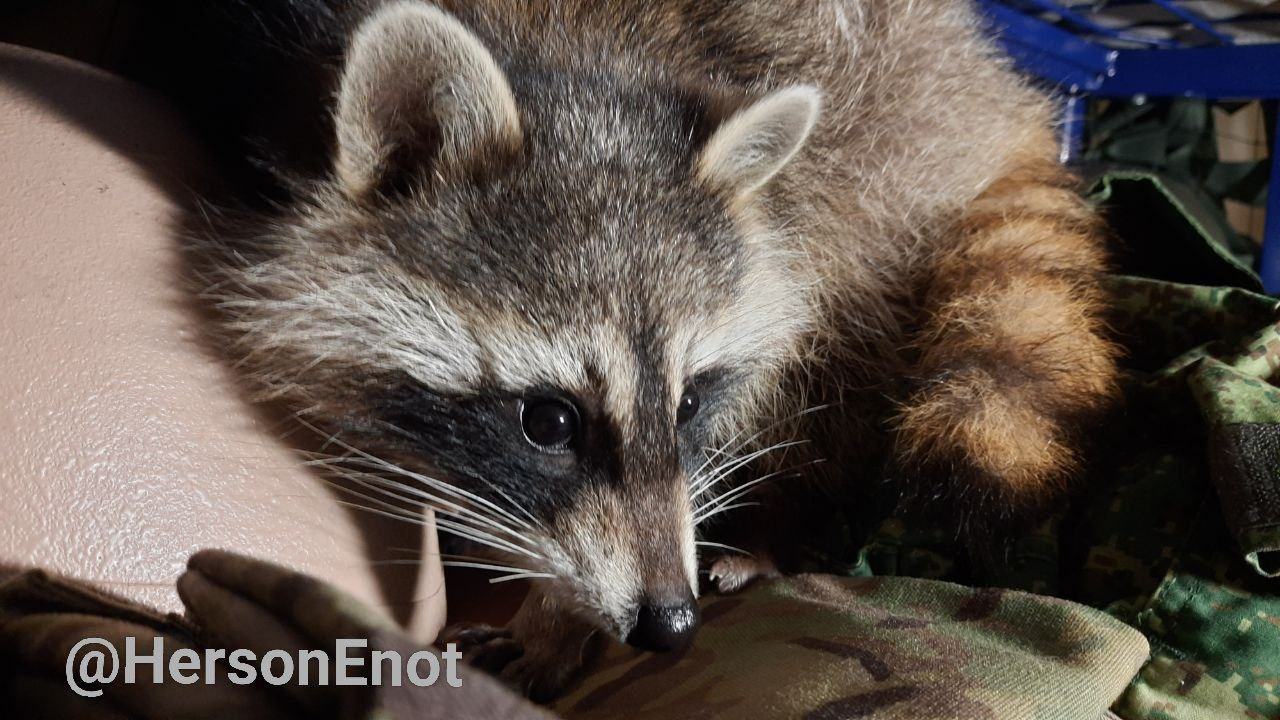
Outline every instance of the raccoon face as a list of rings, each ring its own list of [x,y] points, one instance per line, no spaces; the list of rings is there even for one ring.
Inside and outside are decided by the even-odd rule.
[[[333,415],[332,422],[416,475],[396,478],[433,500],[443,529],[466,536],[548,587],[560,600],[620,639],[653,649],[673,648],[690,638],[697,624],[695,518],[708,495],[694,492],[706,453],[748,414],[806,326],[804,297],[766,215],[754,202],[755,195],[801,146],[818,112],[816,90],[789,87],[713,120],[708,100],[675,87],[616,81],[611,76],[500,67],[478,38],[447,13],[421,2],[389,5],[362,24],[351,43],[337,98],[335,182],[311,212],[277,235],[277,256],[245,270],[236,283],[255,290],[238,321],[254,349],[269,348],[274,359],[265,379]]]

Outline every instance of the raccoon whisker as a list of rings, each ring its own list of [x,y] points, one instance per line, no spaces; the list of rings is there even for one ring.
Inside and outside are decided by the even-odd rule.
[[[500,520],[477,513],[470,508],[446,501],[414,487],[407,486],[394,480],[373,475],[371,481],[383,487],[401,490],[425,499],[423,500],[401,496],[406,502],[411,502],[422,507],[431,508],[443,514],[474,524],[478,524],[488,529],[510,537],[535,549],[539,545],[523,533],[501,522]]]
[[[806,444],[811,441],[805,439],[780,442],[752,452],[724,463],[711,472],[705,480],[700,481],[691,497],[695,500],[738,469],[758,458],[770,452]]]
[[[798,470],[805,467],[818,464],[824,461],[823,459],[816,459],[778,470],[747,482],[730,488],[719,495],[701,504],[694,511],[695,516],[716,505],[735,500],[755,486],[786,473],[788,477],[799,476]]]
[[[716,513],[716,509],[743,497],[753,490],[760,484],[778,476],[783,471],[779,471],[762,477],[729,490],[698,508],[694,513],[693,524],[697,524]],[[799,476],[799,472],[785,476],[792,477]]]
[[[502,572],[510,572],[522,575],[545,577],[555,577],[553,574],[530,571],[520,568],[482,562],[475,562],[459,560],[443,560],[442,565],[449,567],[463,567],[475,569],[490,570]]]
[[[811,460],[795,464],[775,471],[754,479],[744,484],[733,486],[714,498],[705,501],[698,506],[700,510],[709,506],[718,500],[742,488],[753,486],[763,481],[785,474],[786,477],[797,477],[801,475],[798,471],[803,468],[824,463],[826,458],[816,458]]]
[[[716,508],[730,503],[743,497],[761,484],[779,475],[781,471],[766,475],[730,489],[699,507],[694,513],[693,521],[696,526],[699,522],[714,513]]]
[[[484,530],[461,522],[467,519],[455,517],[453,521],[444,517],[436,517],[435,524],[438,530],[499,550],[525,555],[536,560],[547,560],[535,551],[517,545]],[[427,524],[424,518],[403,508],[337,483],[329,483],[339,490],[380,506],[383,510],[353,503],[338,501],[343,504],[356,507],[384,516],[422,526]],[[348,478],[375,491],[380,489],[368,485],[356,478]],[[519,536],[514,537],[532,545],[532,541]],[[392,493],[383,492],[393,497],[401,497]],[[441,515],[448,516],[452,513],[442,512]]]
[[[746,446],[763,435],[787,423],[810,414],[830,408],[834,403],[809,406],[782,416],[769,419],[767,423],[759,424],[765,417],[756,417],[753,422],[748,422],[717,448],[708,450],[722,453],[726,452],[732,453]],[[744,439],[742,435],[754,430],[752,434]]]
[[[395,493],[385,488],[375,486],[368,481],[352,476],[345,476],[350,480],[376,492],[422,507],[431,507],[442,517],[437,517],[436,524],[439,529],[448,531],[455,535],[467,537],[477,542],[492,547],[522,554],[541,560],[547,560],[533,549],[537,545],[533,541],[502,526],[491,526],[496,530],[532,547],[521,547],[506,539],[493,534],[483,527],[475,527],[474,523],[478,521],[488,522],[489,519],[478,516],[474,519],[466,515],[460,515],[455,512],[438,508]],[[383,506],[397,507],[396,506],[360,493],[355,494]]]
[[[340,500],[334,500],[337,504],[355,509],[377,515],[421,526],[426,526],[425,520],[421,518],[406,514],[396,513],[348,501]]]
[[[533,529],[530,525],[494,503],[473,493],[433,478],[413,472],[353,446],[341,440],[335,434],[328,436],[326,443],[332,442],[378,467],[414,480],[452,496],[465,498],[498,513],[527,530]],[[322,431],[307,421],[299,418],[300,423],[323,435]]]
[[[442,552],[437,554],[442,560],[451,561],[466,561],[484,563],[505,563],[510,570],[524,572],[541,572],[532,568],[516,565],[512,560],[505,558],[495,558],[490,556],[472,555],[457,553]]]
[[[530,512],[529,510],[520,504],[499,486],[488,479],[479,475],[467,471],[466,476],[484,484],[508,502],[512,508],[527,518],[535,528],[544,528],[544,523]]]
[[[485,482],[490,486],[493,491],[497,493],[532,522],[534,526],[540,528],[544,525],[542,521],[537,518],[526,508],[520,505],[506,492],[494,484],[490,483],[486,480]]]
[[[369,503],[373,503],[379,507],[338,499],[334,502],[344,506],[416,525],[425,527],[427,523],[424,517],[396,505],[382,501],[364,494],[354,489],[332,481],[325,481],[336,490],[358,498]]]
[[[745,461],[750,461],[770,452],[780,449],[785,449],[793,446],[806,444],[811,441],[805,439],[798,440],[784,440],[762,448],[758,448],[742,455],[735,455],[725,454],[724,461],[705,473],[702,482],[710,481],[723,475],[724,471],[732,465],[734,469]],[[706,489],[700,485],[699,491]]]
[[[720,446],[715,448],[709,447],[702,448],[707,455],[703,462],[691,475],[691,485],[695,485],[698,479],[707,468],[715,461],[718,456],[732,456],[735,451],[743,445],[735,445],[733,449],[729,449],[729,446],[739,439],[748,429],[744,428],[735,433]]]
[[[468,476],[483,483],[502,498],[515,510],[521,514],[536,526],[541,526],[541,522],[525,508],[518,503],[501,488],[487,479],[468,472]],[[411,441],[420,442],[420,437],[412,432],[386,420],[378,420],[377,423],[404,438]],[[428,303],[438,315],[438,311],[428,298]]]
[[[371,462],[391,473],[414,480],[426,486],[455,497],[460,497],[482,506],[498,514],[526,530],[534,530],[531,525],[495,503],[475,494],[457,487],[451,484],[408,470],[388,461],[371,456]]]
[[[443,565],[454,566],[451,564],[464,562],[488,566],[495,570],[503,569],[511,571],[513,574],[509,576],[500,576],[508,579],[517,579],[524,576],[531,577],[545,577],[552,578],[557,576],[551,572],[518,566],[505,560],[497,560],[493,558],[451,553],[443,553],[439,555]],[[505,564],[499,565],[500,562]]]
[[[536,572],[528,572],[524,573],[515,573],[488,579],[488,583],[492,584],[517,580],[543,578],[555,578],[555,574]]]
[[[343,444],[338,438],[338,433],[327,433],[307,420],[300,417],[295,418],[299,424],[313,432],[323,439],[320,448],[321,452],[325,451],[331,444],[336,444],[343,447]],[[348,451],[354,452],[355,448],[347,447]]]
[[[695,501],[741,468],[759,457],[775,450],[784,450],[788,447],[803,445],[809,441],[792,441],[770,446],[735,459],[720,466],[696,487],[696,491],[691,493],[690,498]]]
[[[809,407],[769,423],[747,438],[739,442],[730,449],[726,449],[744,434],[747,429],[740,430],[718,448],[709,450],[708,456],[704,463],[692,474],[695,479],[714,460],[717,455],[732,455],[758,438],[782,425],[810,414],[832,408],[836,403],[827,403]]]
[[[761,503],[752,501],[750,502],[736,503],[718,508],[704,517],[695,519],[695,523],[699,524],[716,515],[738,508],[754,506],[760,506]]]
[[[732,455],[761,434],[772,429],[782,422],[788,421],[800,415],[799,413],[773,422],[739,443],[734,443],[753,427],[749,425],[736,432],[717,448],[703,448],[707,455],[702,464],[690,475],[695,479],[719,456]]]
[[[469,526],[460,524],[443,518],[437,518],[435,522],[437,528],[459,537],[496,549],[521,554],[537,560],[546,560],[541,555],[498,538]]]
[[[438,531],[503,552],[513,552],[525,554],[537,560],[543,559],[509,543],[505,543],[498,539],[492,543],[488,538],[493,537],[486,534],[482,537],[471,527],[451,522],[437,517],[434,524]],[[360,503],[338,500],[337,503],[361,511],[425,527],[427,524],[423,518],[410,514],[381,509]],[[388,562],[421,563],[421,559],[409,559],[401,561],[385,561]],[[379,501],[357,494],[361,499],[374,502]]]
[[[487,516],[461,504],[433,495],[422,490],[372,473],[356,470],[335,462],[323,463],[318,461],[316,464],[325,465],[328,471],[383,494],[418,507],[429,507],[441,513],[470,520],[533,545],[524,535],[496,519]],[[407,497],[391,490],[400,490],[418,497]]]
[[[756,557],[752,553],[732,545],[708,541],[695,541],[695,545],[709,547],[713,547],[740,553],[749,557]]]
[[[375,473],[356,472],[364,481],[374,484],[381,493],[388,494],[419,507],[430,508],[461,516],[466,516],[493,529],[516,536],[522,536],[519,532],[497,518],[489,516],[465,505],[443,498],[421,489]],[[356,480],[356,474],[347,474],[346,477]]]
[[[284,433],[281,437],[288,437],[300,429],[304,429],[302,421],[305,416],[317,414],[322,407],[317,403],[300,409],[295,412],[280,425],[284,428]],[[310,453],[302,453],[305,455]]]
[[[326,438],[325,447],[331,443],[379,468],[398,474],[439,490],[449,496],[465,498],[501,515],[527,530],[533,529],[528,523],[484,498],[440,480],[405,469],[394,463],[371,454],[338,438],[337,433],[329,434],[305,420],[298,418],[299,423]],[[338,462],[356,462],[346,457],[339,457]]]
[[[743,457],[735,454],[737,450],[746,445],[750,440],[750,438],[729,451],[717,450],[708,456],[708,463],[718,455],[724,459],[721,463],[695,476],[691,484],[691,495],[695,498],[716,482],[724,475],[723,471]]]
[[[417,524],[425,524],[425,519],[422,515],[402,506],[387,502],[378,498],[370,496],[356,489],[332,479],[325,478],[325,483],[335,490],[354,497],[373,503],[387,511],[401,516],[406,520],[413,521]]]

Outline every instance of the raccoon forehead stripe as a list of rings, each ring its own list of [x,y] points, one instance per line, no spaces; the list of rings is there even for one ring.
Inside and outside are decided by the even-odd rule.
[[[595,356],[605,380],[603,400],[605,411],[619,428],[626,438],[636,435],[636,419],[635,414],[639,392],[639,382],[640,368],[636,366],[638,360],[629,340],[621,330],[614,326],[600,327],[594,338]]]
[[[499,385],[516,392],[532,387],[548,385],[582,395],[597,395],[605,412],[625,429],[633,414],[637,369],[627,336],[621,329],[610,323],[603,322],[584,327],[565,327],[555,331],[534,327],[524,318],[508,318],[501,321],[487,321],[477,328],[477,335],[482,337],[484,358]],[[592,368],[602,381],[602,387],[594,387],[588,367]]]
[[[477,329],[483,345],[482,353],[493,380],[501,387],[514,392],[521,392],[527,388],[548,385],[571,392],[580,391],[586,384],[586,373],[581,358],[580,339],[569,333],[545,331],[517,318],[483,320]]]

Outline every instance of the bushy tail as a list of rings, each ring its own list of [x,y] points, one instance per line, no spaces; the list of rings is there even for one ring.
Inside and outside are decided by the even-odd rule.
[[[938,259],[927,294],[927,319],[916,343],[917,359],[912,374],[920,383],[896,417],[898,459],[908,477],[907,496],[943,499],[965,525],[1034,516],[1061,497],[1079,465],[1078,431],[1096,417],[1116,391],[1115,347],[1105,339],[1099,277],[1105,266],[1100,221],[1071,188],[1074,179],[1049,158],[1033,157],[1024,160],[974,202],[957,228],[953,246]]]

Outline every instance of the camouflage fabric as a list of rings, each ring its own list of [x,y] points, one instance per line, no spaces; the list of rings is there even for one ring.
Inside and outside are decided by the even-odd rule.
[[[1280,387],[1273,383],[1280,382],[1280,300],[1239,289],[1191,286],[1118,276],[1112,280],[1112,294],[1118,299],[1115,325],[1130,337],[1142,337],[1145,353],[1162,353],[1173,359],[1143,379],[1148,393],[1177,397],[1180,384],[1189,389],[1208,431],[1209,468],[1224,514],[1247,562],[1261,575],[1280,578]],[[1165,318],[1164,324],[1152,320],[1156,317]]]
[[[757,587],[740,596],[704,598],[704,630],[695,646],[683,654],[643,654],[615,645],[600,670],[558,706],[566,718],[922,718],[980,720],[1097,720],[1148,655],[1142,635],[1101,612],[1055,599],[998,590],[974,590],[951,584],[905,578],[843,578],[803,576]],[[332,649],[336,638],[365,638],[369,648],[355,651],[368,668],[372,650],[393,650],[408,658],[418,647],[378,614],[325,583],[267,563],[215,550],[196,554],[177,585],[188,615],[163,615],[79,583],[31,571],[0,579],[0,716],[92,720],[184,718],[423,720],[434,718],[535,720],[552,716],[518,698],[478,671],[461,668],[462,687],[399,685],[340,687],[304,683],[233,685],[221,670],[215,684],[153,684],[144,669],[137,682],[90,685],[104,695],[90,699],[73,694],[62,675],[69,649],[85,637],[103,637],[120,648],[129,636],[148,649],[155,638],[164,638],[167,657],[179,649],[249,649],[261,658],[270,650]]]
[[[161,614],[74,580],[53,577],[37,569],[0,577],[0,717],[20,719],[133,720],[314,720],[320,718],[348,720],[550,720],[551,714],[515,696],[483,673],[464,667],[458,669],[459,688],[441,682],[421,688],[414,685],[339,686],[295,679],[278,686],[259,681],[239,686],[228,679],[225,663],[216,663],[215,683],[155,682],[144,665],[131,685],[120,676],[106,684],[87,684],[87,689],[103,691],[99,697],[83,697],[72,692],[65,677],[68,652],[85,637],[106,639],[122,657],[129,637],[148,653],[156,639],[162,639],[166,665],[178,650],[248,649],[261,658],[269,651],[334,650],[337,638],[367,639],[367,647],[350,651],[368,669],[372,651],[395,651],[404,659],[421,649],[382,616],[346,594],[318,580],[272,564],[220,551],[202,551],[191,558],[187,572],[178,580],[178,591],[188,611],[185,617]]]
[[[1102,196],[1130,254],[1121,259],[1123,273],[1108,280],[1116,311],[1110,321],[1127,352],[1123,407],[1100,428],[1087,491],[1043,526],[1013,541],[1001,562],[974,565],[931,525],[892,516],[874,528],[865,544],[850,543],[842,556],[825,539],[814,547],[812,569],[856,575],[906,575],[1050,594],[1092,605],[1141,630],[1151,643],[1152,656],[1112,710],[1127,720],[1280,718],[1280,411],[1280,307],[1275,299],[1241,287],[1199,284],[1240,276],[1242,270],[1202,244],[1214,241],[1187,218],[1180,230],[1170,224],[1190,208],[1156,178],[1125,171],[1109,178]],[[857,535],[846,528],[826,535]]]
[[[1148,655],[1142,636],[1105,614],[1071,603],[1019,592],[967,588],[953,584],[904,578],[844,578],[804,575],[753,587],[738,596],[704,598],[704,625],[695,645],[683,654],[643,654],[615,646],[595,673],[554,707],[567,719],[584,720],[625,717],[639,720],[681,718],[773,718],[911,720],[1098,720]]]
[[[1092,544],[1081,575],[1086,602],[1101,605],[1145,631],[1153,645],[1153,657],[1115,708],[1122,717],[1180,720],[1186,718],[1280,718],[1280,581],[1263,579],[1277,577],[1280,548],[1280,389],[1272,383],[1280,379],[1280,311],[1276,300],[1240,289],[1204,287],[1122,277],[1112,280],[1119,309],[1114,323],[1124,338],[1141,338],[1142,351],[1133,358],[1153,363],[1162,354],[1167,362],[1151,371],[1133,370],[1128,395],[1133,405],[1162,419],[1143,431],[1128,424],[1128,436],[1142,440],[1129,449],[1129,462],[1106,474],[1114,491],[1110,515],[1098,507],[1090,523]],[[1164,438],[1151,437],[1158,427]]]

